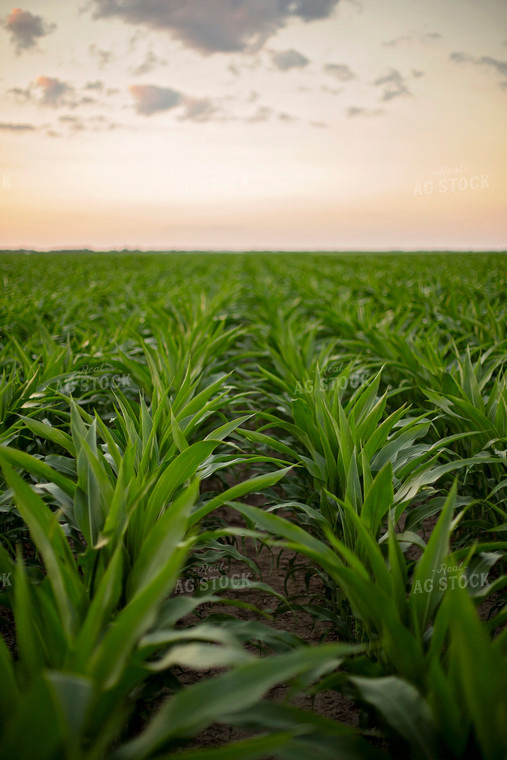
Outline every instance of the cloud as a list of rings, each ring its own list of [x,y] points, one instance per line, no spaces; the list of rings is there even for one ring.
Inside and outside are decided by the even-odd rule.
[[[46,107],[58,108],[62,107],[75,108],[92,104],[98,101],[87,93],[91,91],[99,92],[103,90],[104,85],[101,81],[89,82],[80,89],[55,77],[40,76],[26,88],[16,87],[8,89],[8,93],[14,96],[21,103],[31,102]]]
[[[329,87],[325,85],[321,87],[321,91],[335,96],[341,94],[344,90],[344,88],[335,88]]]
[[[90,96],[79,98],[74,87],[63,81],[57,78],[45,76],[39,76],[35,83],[36,88],[40,91],[41,95],[39,102],[42,106],[59,107],[65,106],[73,108],[95,102]]]
[[[450,60],[457,63],[472,62],[474,61],[474,58],[470,55],[466,53],[462,52],[453,52],[450,56]]]
[[[32,93],[30,88],[13,87],[15,88],[9,88],[8,93],[14,95],[18,101],[25,102],[32,100]]]
[[[278,117],[279,121],[281,121],[285,123],[293,123],[299,120],[298,117],[292,115],[285,112],[279,112]]]
[[[346,113],[349,118],[361,117],[365,118],[369,118],[379,116],[385,113],[385,109],[368,109],[370,108],[352,106],[348,108]]]
[[[149,50],[146,55],[145,60],[139,65],[131,70],[131,73],[135,76],[141,76],[145,74],[149,73],[158,66],[167,64],[167,60],[160,58],[154,54],[153,50]]]
[[[65,105],[69,95],[73,93],[73,88],[66,83],[56,78],[44,76],[39,76],[36,81],[36,85],[42,92],[41,104],[54,107],[58,106]]]
[[[30,124],[0,122],[0,131],[5,131],[21,133],[31,132],[36,130],[36,127]]]
[[[264,60],[260,53],[254,55],[252,54],[248,57],[241,55],[234,57],[228,65],[227,70],[232,74],[237,77],[246,71],[253,72],[264,66]]]
[[[146,116],[179,108],[183,109],[177,118],[182,121],[186,120],[201,123],[213,120],[224,120],[228,117],[223,114],[220,103],[209,98],[200,98],[187,95],[174,89],[152,85],[131,85],[129,90],[135,101],[134,108],[139,115]]]
[[[36,47],[38,40],[56,30],[56,24],[46,22],[41,16],[34,15],[28,11],[24,11],[19,8],[14,8],[7,17],[4,23],[4,28],[11,34],[11,41],[14,45],[18,54],[25,50]]]
[[[72,115],[63,115],[58,118],[59,123],[71,123],[69,124],[83,123],[80,117]]]
[[[264,106],[259,106],[256,112],[251,116],[246,119],[246,123],[258,123],[267,121],[271,118],[273,114],[273,110],[271,108]]]
[[[166,88],[153,85],[130,85],[129,90],[134,98],[136,112],[141,115],[148,116],[175,108],[181,104],[183,100],[182,94],[170,88]]]
[[[316,20],[329,17],[337,4],[337,0],[299,0],[299,2],[293,2],[283,3],[281,4],[293,9],[294,15],[299,17],[306,21]]]
[[[99,67],[103,68],[115,60],[115,56],[112,50],[107,50],[101,49],[95,44],[89,45],[89,52],[91,56],[97,59]]]
[[[380,77],[374,82],[375,86],[379,86],[384,87],[384,91],[381,100],[385,102],[392,100],[398,97],[412,95],[402,74],[398,70],[392,69],[385,75]]]
[[[324,71],[338,80],[343,82],[352,80],[357,78],[356,74],[352,71],[348,65],[345,64],[329,63],[324,66]]]
[[[205,0],[148,0],[93,0],[96,18],[118,17],[128,23],[145,26],[151,29],[168,32],[175,38],[187,45],[206,54],[218,52],[234,52],[258,49],[272,36],[293,18],[308,22],[329,17],[338,4],[339,0]]]
[[[295,68],[304,68],[310,63],[309,59],[294,49],[283,51],[273,53],[272,58],[273,64],[281,71],[286,71]]]
[[[393,47],[410,41],[413,39],[412,35],[401,35],[389,41],[387,41],[383,42],[383,45],[389,47]]]
[[[280,122],[286,124],[292,124],[301,121],[301,119],[295,115],[284,112],[275,112],[272,108],[265,106],[258,106],[257,110],[251,115],[243,119],[244,122],[248,124],[255,124],[269,121],[275,118]],[[323,124],[322,126],[328,126]]]
[[[184,113],[180,118],[183,120],[189,120],[199,122],[206,122],[212,120],[218,112],[218,108],[211,99],[203,98],[194,98],[187,96],[183,96]]]
[[[504,61],[488,56],[475,57],[465,52],[453,52],[450,56],[450,60],[458,64],[472,64],[479,67],[488,68],[498,74],[503,78],[507,78],[507,61]],[[506,89],[507,83],[502,81],[499,86],[503,89]]]
[[[56,125],[45,124],[37,125],[22,123],[12,123],[0,122],[0,132],[10,132],[20,134],[38,132],[50,137],[59,138],[68,136],[72,136],[80,132],[96,132],[117,129],[120,125],[107,119],[104,115],[99,115],[86,118],[69,114],[65,114],[58,117]],[[64,131],[56,131],[55,126]]]
[[[300,120],[297,116],[284,112],[276,112],[270,107],[258,105],[256,110],[249,116],[235,115],[226,111],[223,105],[232,98],[213,99],[208,97],[195,97],[171,88],[149,85],[130,85],[129,90],[134,99],[134,108],[138,114],[147,117],[162,112],[175,111],[176,118],[180,121],[190,121],[195,123],[238,121],[250,124],[265,122],[275,118],[284,123],[292,123]],[[250,93],[243,103],[253,104],[259,97],[257,93]]]
[[[507,61],[501,61],[497,59],[488,56],[484,56],[475,61],[480,65],[488,66],[494,69],[499,74],[503,77],[507,77]]]
[[[99,92],[103,91],[104,87],[104,83],[100,80],[95,80],[97,81],[88,82],[84,87],[85,90],[92,91],[99,91]]]
[[[70,115],[62,115],[58,120],[60,124],[66,127],[73,133],[81,132],[86,131],[86,122],[79,117]]]
[[[425,43],[442,39],[442,35],[436,32],[430,32],[428,33],[418,33],[403,35],[401,35],[388,41],[383,42],[383,45],[389,47],[395,47],[399,45],[415,41]]]
[[[71,135],[81,132],[94,132],[117,129],[120,125],[107,119],[102,115],[85,118],[78,116],[67,114],[59,117],[58,121],[60,126],[66,128]],[[51,136],[58,137],[63,135],[54,132]]]

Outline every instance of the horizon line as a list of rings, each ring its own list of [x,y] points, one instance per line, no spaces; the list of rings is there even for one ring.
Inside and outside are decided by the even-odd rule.
[[[338,255],[355,254],[391,254],[442,253],[482,254],[489,253],[507,253],[507,248],[476,248],[472,249],[454,248],[381,248],[376,249],[356,248],[339,249],[331,248],[300,249],[286,248],[264,248],[260,249],[240,248],[236,249],[216,248],[96,248],[80,247],[58,248],[41,248],[22,247],[0,249],[0,254],[14,254],[18,253],[25,254],[33,253],[37,254],[54,253],[86,253],[101,254],[105,253],[126,254],[130,253],[149,254],[189,254],[193,253],[210,254],[261,254],[265,253],[296,254],[334,254]]]

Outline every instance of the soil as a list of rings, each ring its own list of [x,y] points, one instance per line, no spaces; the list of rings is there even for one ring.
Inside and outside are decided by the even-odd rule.
[[[254,561],[260,571],[263,582],[282,595],[298,600],[298,605],[312,603],[312,597],[324,594],[324,586],[318,575],[312,574],[308,585],[305,575],[311,563],[287,550],[283,550],[279,556],[267,547],[255,546],[251,539],[245,539],[240,550],[246,557]],[[319,694],[313,699],[309,696],[299,696],[290,700],[292,704],[312,711],[327,718],[355,728],[359,726],[360,711],[353,701],[334,691],[328,690]],[[261,618],[264,623],[276,629],[292,633],[311,644],[317,644],[324,639],[328,641],[340,640],[331,623],[319,622],[303,611],[283,612],[270,621]],[[190,746],[197,748],[222,746],[231,741],[236,741],[251,735],[246,732],[219,724],[213,724],[194,739]],[[277,600],[272,596],[256,589],[246,589],[236,592],[226,591],[227,598],[236,598],[254,605],[262,610],[271,611],[276,608]],[[230,527],[244,527],[244,521],[238,513],[228,508],[222,508],[214,514]],[[426,518],[415,532],[427,543],[438,519],[438,515]],[[180,681],[188,686],[212,675],[210,671],[203,673],[182,670],[179,675]],[[251,611],[227,607],[226,612],[245,620],[259,620],[259,615]],[[266,698],[281,703],[287,696],[288,688],[282,685],[271,690]],[[485,620],[496,599],[490,598],[478,607],[480,618]],[[241,562],[231,562],[226,574],[241,573],[246,568]],[[407,559],[417,560],[422,553],[420,548],[413,546],[407,550]],[[244,501],[255,506],[264,506],[265,502],[261,496],[249,496]],[[201,615],[224,611],[222,607],[199,608]],[[199,619],[194,614],[181,622],[186,626],[195,624]],[[289,575],[290,566],[297,559],[298,569],[295,573]],[[384,742],[374,741],[377,747],[385,748]],[[403,531],[403,516],[400,527]]]
[[[307,572],[311,567],[308,561],[293,552],[254,544],[253,540],[248,538],[242,543],[241,552],[256,564],[261,574],[260,580],[278,593],[302,605],[315,602],[315,596],[324,595],[323,583],[316,574],[312,573],[310,579],[306,578]],[[200,617],[217,612],[233,613],[239,620],[260,621],[276,630],[291,633],[311,644],[317,644],[324,640],[331,642],[339,639],[330,622],[315,621],[312,616],[302,610],[282,612],[269,620],[252,611],[231,607],[204,605],[199,609]],[[359,710],[352,701],[334,691],[328,690],[313,696],[299,695],[289,700],[292,705],[312,711],[329,719],[354,727],[359,726]],[[214,723],[194,739],[190,746],[197,748],[221,746],[231,741],[236,741],[251,735],[245,731]],[[274,612],[279,603],[276,597],[261,590],[248,588],[240,591],[228,590],[225,594],[228,598],[241,600],[269,613]],[[232,509],[223,506],[215,515],[230,527],[245,527],[244,519]],[[210,670],[203,673],[182,669],[178,675],[179,680],[186,685],[193,684],[211,676]],[[288,688],[280,684],[266,695],[267,699],[277,702],[282,702],[287,698]],[[227,565],[226,575],[245,572],[245,563],[233,561]],[[249,496],[243,501],[255,506],[264,506],[265,500],[259,496]],[[196,623],[200,619],[191,614],[181,622],[185,627]],[[291,572],[295,561],[297,565],[296,572]]]

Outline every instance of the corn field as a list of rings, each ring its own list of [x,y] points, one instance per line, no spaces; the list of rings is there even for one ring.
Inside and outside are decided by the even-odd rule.
[[[326,759],[503,760],[507,755],[507,621],[505,561],[507,518],[506,256],[499,254],[59,254],[3,254],[0,261],[2,282],[0,428],[0,760],[141,760]]]

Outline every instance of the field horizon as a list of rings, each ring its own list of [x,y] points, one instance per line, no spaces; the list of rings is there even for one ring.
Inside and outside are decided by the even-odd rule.
[[[6,253],[0,257],[0,676],[0,757],[10,760],[226,760],[296,760],[313,756],[327,760],[504,760],[507,749],[507,351],[507,256],[490,253],[338,254],[320,253]]]
[[[477,255],[498,254],[507,254],[507,249],[419,249],[322,249],[250,249],[150,249],[128,248],[116,249],[64,248],[58,249],[54,248],[48,249],[19,248],[17,249],[1,249],[0,254],[66,254],[78,253],[103,254],[202,254],[219,255],[223,254],[240,255],[270,254],[291,255],[334,255],[338,256],[369,255],[414,255],[437,254],[462,255],[473,254]]]

